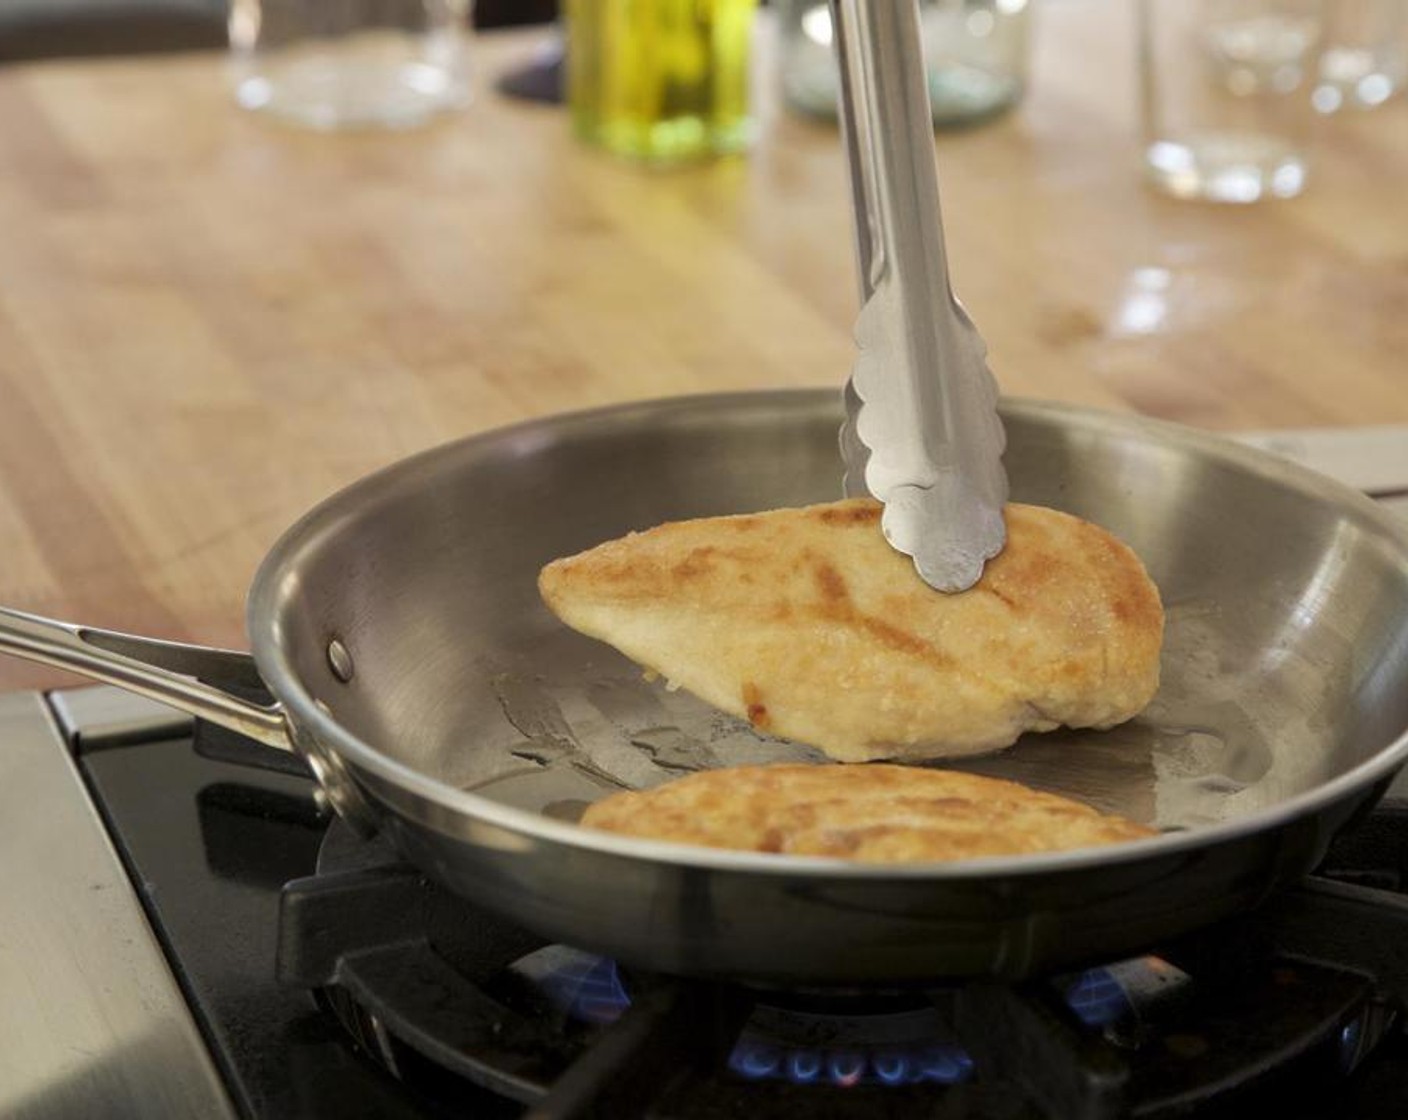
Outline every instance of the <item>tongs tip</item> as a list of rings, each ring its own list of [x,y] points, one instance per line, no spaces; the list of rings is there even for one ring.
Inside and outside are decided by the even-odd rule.
[[[911,557],[919,576],[932,588],[948,594],[968,591],[980,581],[987,563],[1001,552],[1006,542],[1006,529],[1001,503],[994,505],[962,485],[943,485],[928,489],[910,486],[895,487],[888,494],[882,519],[882,528],[891,546]]]

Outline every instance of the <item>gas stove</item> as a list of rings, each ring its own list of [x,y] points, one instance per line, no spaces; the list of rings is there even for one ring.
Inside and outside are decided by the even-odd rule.
[[[608,960],[535,937],[437,888],[380,841],[361,839],[319,807],[312,780],[285,756],[105,687],[0,699],[0,826],[8,836],[0,880],[9,898],[31,900],[0,919],[7,1044],[0,1052],[0,1116],[126,1116],[590,1118],[681,1120],[691,1117],[997,1117],[1234,1116],[1256,1108],[1281,1117],[1403,1117],[1408,1106],[1408,785],[1402,778],[1378,807],[1337,842],[1319,875],[1252,914],[1127,960],[1022,986],[984,984],[895,991],[753,991],[628,972]]]

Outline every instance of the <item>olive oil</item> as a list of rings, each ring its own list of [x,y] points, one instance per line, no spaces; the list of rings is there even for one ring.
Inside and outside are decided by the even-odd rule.
[[[743,150],[750,140],[748,73],[755,0],[567,0],[567,69],[568,97],[574,131],[584,140],[616,153],[653,163],[685,162]]]

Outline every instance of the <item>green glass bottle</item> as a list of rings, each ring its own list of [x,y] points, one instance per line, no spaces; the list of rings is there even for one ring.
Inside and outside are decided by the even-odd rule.
[[[666,164],[691,161],[746,149],[751,136],[748,79],[752,26],[757,0],[567,0],[567,70],[568,98],[574,130],[581,139],[619,154],[652,163]]]

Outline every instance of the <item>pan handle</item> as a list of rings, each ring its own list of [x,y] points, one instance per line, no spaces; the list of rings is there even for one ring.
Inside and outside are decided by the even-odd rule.
[[[68,623],[0,608],[0,652],[58,667],[161,702],[280,750],[294,752],[292,731],[280,705],[265,706],[249,701],[221,687],[263,687],[252,660],[247,654],[153,639]]]

